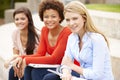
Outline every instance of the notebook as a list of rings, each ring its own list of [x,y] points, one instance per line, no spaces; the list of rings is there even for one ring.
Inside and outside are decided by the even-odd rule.
[[[32,63],[27,66],[30,66],[36,68],[56,68],[60,65],[56,64],[34,64]]]

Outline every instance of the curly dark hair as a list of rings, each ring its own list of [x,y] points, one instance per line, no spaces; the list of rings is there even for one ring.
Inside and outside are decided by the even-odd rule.
[[[41,20],[43,21],[43,14],[45,10],[52,9],[57,11],[59,15],[60,19],[61,17],[60,24],[64,19],[64,13],[63,15],[64,8],[64,4],[59,0],[43,0],[40,2],[39,9],[39,15]]]

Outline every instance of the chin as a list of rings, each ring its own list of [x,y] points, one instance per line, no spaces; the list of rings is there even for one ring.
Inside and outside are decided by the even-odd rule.
[[[51,30],[55,28],[49,27],[47,28]]]
[[[25,29],[25,27],[18,27],[19,30],[21,30]]]
[[[78,33],[78,30],[70,30],[74,33]]]
[[[50,29],[53,29],[55,27],[53,26],[46,26]]]
[[[18,28],[19,30],[23,30],[25,28]]]

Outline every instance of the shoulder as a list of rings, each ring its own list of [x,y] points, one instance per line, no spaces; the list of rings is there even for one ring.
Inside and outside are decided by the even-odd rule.
[[[43,26],[41,30],[41,31],[45,31],[49,29],[45,26]]]
[[[18,35],[19,34],[19,30],[17,29],[15,29],[12,34],[12,38],[15,39]]]
[[[78,44],[79,43],[79,39],[78,34],[74,33],[71,33],[68,38],[67,42],[67,46],[72,49],[74,48],[75,50],[75,48]]]
[[[63,31],[67,33],[67,32],[70,33],[71,33],[71,32],[70,28],[66,27],[64,27]]]
[[[78,39],[78,35],[74,33],[71,33],[69,36],[70,39],[75,39],[73,40]]]
[[[77,34],[73,33],[71,33],[68,38],[68,42],[70,42],[71,43],[72,41],[72,44],[79,42],[79,39]]]
[[[16,29],[13,31],[13,34],[17,34],[19,31],[20,30]]]
[[[97,33],[90,33],[91,40],[92,38],[94,41],[98,41],[105,40],[103,36],[101,34]]]
[[[60,39],[64,39],[69,38],[67,37],[71,34],[71,30],[67,27],[64,27],[62,31],[60,32],[59,37]]]
[[[42,34],[45,33],[43,34],[48,33],[48,28],[45,26],[43,26],[41,30],[41,34]]]
[[[107,45],[107,44],[103,36],[104,35],[102,35],[98,33],[90,33],[90,39],[93,44],[98,44],[99,46],[102,45]]]
[[[71,34],[71,30],[67,27],[64,27],[61,33],[61,34],[66,35],[70,35]]]

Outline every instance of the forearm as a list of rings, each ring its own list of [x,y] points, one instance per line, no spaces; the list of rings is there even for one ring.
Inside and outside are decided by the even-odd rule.
[[[74,63],[70,57],[66,56],[65,55],[62,61],[62,65],[66,65],[68,67],[72,70],[82,75],[83,75],[83,68],[82,68],[79,66],[75,64]]]
[[[50,56],[39,56],[41,57],[37,56],[39,57],[25,57],[26,63],[27,65],[31,63],[40,64],[59,64],[60,61],[57,60],[57,58]]]
[[[20,55],[14,54],[12,57],[7,60],[7,63],[11,64],[9,63],[11,62],[16,59],[16,58]]]
[[[81,75],[83,75],[83,68],[79,67],[81,66],[75,65],[74,63],[70,65],[70,68],[74,71],[80,74]]]

